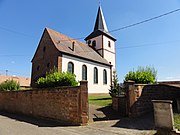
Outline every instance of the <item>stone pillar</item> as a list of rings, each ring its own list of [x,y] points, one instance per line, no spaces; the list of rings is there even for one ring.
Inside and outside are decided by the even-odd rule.
[[[80,84],[80,88],[79,103],[79,110],[80,120],[82,124],[82,125],[86,125],[88,123],[89,117],[89,111],[88,96],[88,82],[86,81],[81,81]]]
[[[130,117],[131,113],[131,108],[133,104],[134,104],[136,99],[135,100],[134,90],[134,86],[135,82],[133,81],[127,81],[125,82],[124,82],[126,94],[127,108],[127,115],[129,115]]]
[[[165,135],[165,133],[170,133],[170,132],[175,130],[174,125],[173,113],[172,108],[172,102],[174,101],[166,100],[153,100],[154,114],[155,126],[157,130],[157,134],[160,135]]]

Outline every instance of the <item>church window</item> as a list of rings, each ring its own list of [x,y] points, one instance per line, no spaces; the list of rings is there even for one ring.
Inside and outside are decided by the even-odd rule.
[[[95,39],[92,43],[92,46],[95,47],[96,47],[96,43]]]
[[[97,84],[98,82],[98,71],[97,67],[94,67],[94,83]]]
[[[108,47],[111,47],[111,43],[112,42],[108,41]]]
[[[71,62],[69,62],[68,65],[68,72],[73,73],[74,73],[74,64]]]
[[[107,84],[107,72],[104,68],[103,73],[103,84]]]
[[[87,80],[87,67],[88,66],[84,65],[82,67],[82,80]]]

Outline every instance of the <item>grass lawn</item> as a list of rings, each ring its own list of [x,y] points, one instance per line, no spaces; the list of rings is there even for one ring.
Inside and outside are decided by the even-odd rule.
[[[175,128],[179,130],[180,132],[180,114],[175,113],[174,116],[174,120]]]
[[[88,96],[89,104],[100,106],[107,106],[112,104],[112,99],[110,95],[90,95]]]

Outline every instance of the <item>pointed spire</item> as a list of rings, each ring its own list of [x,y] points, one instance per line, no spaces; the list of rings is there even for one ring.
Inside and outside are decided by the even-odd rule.
[[[94,32],[98,30],[105,31],[103,32],[108,32],[107,26],[105,21],[101,6],[99,5],[98,13],[96,19],[95,25],[94,28]]]
[[[95,24],[93,32],[85,38],[85,41],[89,41],[88,40],[98,36],[101,35],[105,35],[115,41],[117,40],[108,32],[108,31],[106,23],[104,17],[102,10],[101,5],[99,5],[98,11]]]

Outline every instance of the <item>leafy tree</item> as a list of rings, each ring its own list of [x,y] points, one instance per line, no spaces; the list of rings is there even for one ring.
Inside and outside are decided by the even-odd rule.
[[[136,82],[135,83],[150,84],[152,84],[156,82],[157,72],[154,67],[146,66],[145,68],[143,67],[137,67],[139,68],[135,71],[130,71],[128,72],[130,73],[126,74],[125,79],[125,81],[131,80]]]

